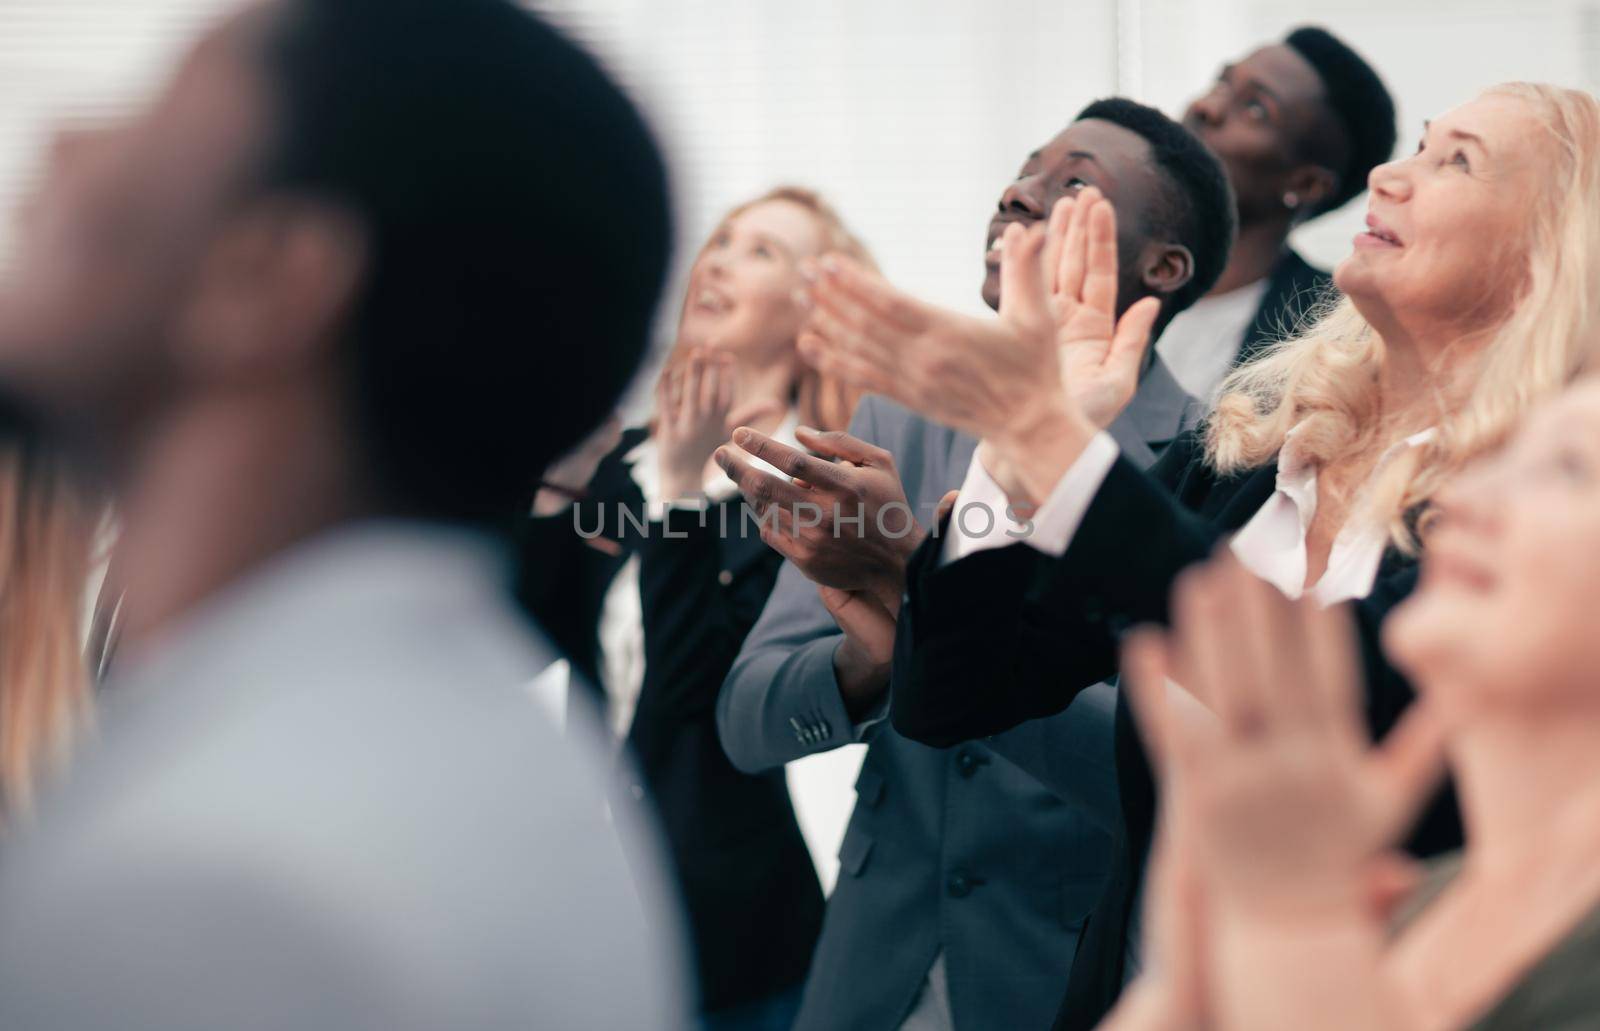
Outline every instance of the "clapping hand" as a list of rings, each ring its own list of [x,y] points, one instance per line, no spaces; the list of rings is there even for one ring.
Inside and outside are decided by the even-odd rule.
[[[759,399],[734,409],[733,358],[728,353],[697,347],[659,378],[656,389],[657,410],[655,432],[662,497],[673,501],[701,491],[712,455],[736,425],[781,414],[781,404],[771,399]]]
[[[788,446],[745,426],[735,430],[732,442],[716,451],[716,461],[733,481],[761,520],[763,540],[790,560],[813,582],[840,590],[866,592],[894,615],[898,612],[907,561],[926,534],[909,506],[892,457],[887,451],[842,432],[822,432],[803,427],[796,431],[799,441],[828,460]],[[762,460],[793,479],[785,479],[751,465],[750,458]]]
[[[1163,823],[1179,827],[1203,908],[1212,973],[1209,993],[1222,1026],[1280,1026],[1287,1013],[1326,1010],[1322,1002],[1307,997],[1342,979],[1348,983],[1343,1019],[1333,1012],[1324,1026],[1379,1026],[1374,1015],[1392,1010],[1376,971],[1384,931],[1371,906],[1374,877],[1391,874],[1394,848],[1442,773],[1442,734],[1422,703],[1416,703],[1381,745],[1370,745],[1364,722],[1352,630],[1346,612],[1321,609],[1310,601],[1291,602],[1226,555],[1185,574],[1174,593],[1172,631],[1138,630],[1125,641],[1121,677],[1162,784]],[[1216,720],[1180,718],[1168,682],[1180,682],[1209,707]],[[1349,971],[1330,978],[1291,959],[1311,955],[1349,962]],[[1262,989],[1274,957],[1289,965],[1279,991]]]
[[[1058,202],[1047,225],[1009,226],[1002,240],[1001,307],[999,320],[970,317],[940,309],[904,294],[859,264],[833,254],[823,259],[811,292],[813,310],[799,344],[802,355],[824,372],[893,398],[936,421],[995,443],[1007,457],[1047,446],[1055,458],[1071,463],[1094,430],[1109,424],[1133,396],[1160,300],[1146,297],[1116,318],[1117,263],[1115,214],[1109,202],[1094,188]]]
[[[1050,301],[1060,360],[1062,382],[1078,407],[1097,428],[1107,427],[1132,399],[1136,391],[1152,328],[1162,306],[1156,297],[1145,297],[1131,306],[1119,319],[1116,314],[1118,276],[1116,215],[1112,204],[1091,186],[1074,198],[1063,198],[1052,212],[1043,259],[1044,274],[1051,277]]]
[[[896,605],[889,605],[868,590],[847,590],[818,584],[819,597],[844,635],[834,656],[835,674],[845,704],[853,719],[859,720],[881,701],[889,679],[897,625]],[[935,524],[941,523],[956,501],[958,492],[950,491],[943,497],[936,510]]]

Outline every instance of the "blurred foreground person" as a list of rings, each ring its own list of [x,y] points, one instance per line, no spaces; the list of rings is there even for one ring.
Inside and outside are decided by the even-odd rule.
[[[673,1027],[683,1020],[673,930],[656,878],[630,879],[624,847],[641,843],[631,819],[605,820],[602,756],[563,739],[518,688],[552,658],[512,605],[502,535],[543,467],[598,424],[637,365],[661,282],[669,231],[663,169],[642,122],[591,61],[526,13],[498,0],[289,0],[252,7],[198,41],[162,94],[135,121],[59,139],[45,195],[31,208],[17,276],[0,299],[0,376],[111,472],[122,524],[118,582],[126,588],[115,676],[106,686],[99,738],[60,794],[41,801],[38,828],[0,863],[0,1027],[26,1029]],[[625,199],[626,221],[593,215]]]
[[[1406,1031],[1554,1031],[1600,1027],[1600,869],[1593,859],[1600,846],[1600,645],[1593,628],[1592,588],[1600,571],[1600,384],[1590,379],[1538,410],[1506,451],[1481,461],[1441,492],[1418,587],[1383,626],[1384,645],[1419,690],[1420,702],[1378,747],[1367,744],[1353,635],[1338,614],[1290,604],[1231,561],[1217,561],[1179,582],[1172,634],[1146,632],[1129,639],[1123,664],[1143,733],[1162,772],[1163,812],[1152,913],[1155,956],[1113,1023],[1122,1031],[1199,1028]],[[1395,850],[1447,758],[1455,773],[1468,834],[1465,851],[1415,871]],[[1244,610],[1265,613],[1275,629],[1258,650],[1210,647]],[[1208,700],[1212,716],[1198,717],[1169,677]]]
[[[629,430],[609,452],[589,444],[549,471],[524,535],[529,558],[521,593],[538,620],[572,658],[582,679],[605,689],[616,733],[625,735],[642,779],[634,796],[655,805],[668,837],[694,937],[703,1026],[718,1029],[786,1029],[791,1026],[822,921],[823,895],[790,801],[783,767],[747,774],[733,768],[716,734],[715,703],[723,680],[771,591],[783,558],[762,543],[758,524],[711,456],[736,425],[751,424],[793,445],[798,424],[834,431],[847,425],[854,399],[799,360],[795,342],[806,313],[794,296],[805,285],[799,262],[831,249],[868,257],[834,211],[812,192],[785,186],[737,207],[723,218],[693,265],[678,327],[678,342],[656,386],[656,416],[650,427]]]
[[[36,790],[64,759],[77,732],[88,717],[91,674],[84,653],[83,628],[97,514],[81,477],[31,430],[0,405],[0,827],[12,828],[29,813]]]

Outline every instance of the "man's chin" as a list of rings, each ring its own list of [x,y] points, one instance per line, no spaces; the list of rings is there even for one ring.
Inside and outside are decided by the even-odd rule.
[[[1000,296],[1000,278],[998,269],[988,269],[981,288],[981,295],[985,304],[993,310],[998,311]]]

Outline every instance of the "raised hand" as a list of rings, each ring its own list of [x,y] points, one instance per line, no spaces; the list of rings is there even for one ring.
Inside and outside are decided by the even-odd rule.
[[[940,309],[898,291],[874,273],[843,256],[829,255],[821,261],[812,290],[813,310],[799,341],[801,355],[825,373],[848,381],[866,390],[893,398],[934,420],[980,437],[1007,435],[1016,426],[1062,406],[1047,291],[1040,255],[1046,237],[1041,226],[1029,232],[1013,225],[1002,240],[1008,256],[1002,267],[1003,319],[980,319]]]
[[[1044,255],[1044,268],[1051,281],[1050,298],[1063,383],[1084,415],[1097,427],[1106,428],[1128,404],[1136,392],[1152,328],[1161,306],[1160,298],[1146,297],[1130,306],[1119,320],[1116,315],[1119,270],[1115,213],[1112,204],[1092,186],[1075,196],[1061,199],[1052,211]]]
[[[1002,240],[1001,307],[999,320],[979,319],[946,311],[909,297],[859,265],[833,255],[823,260],[812,290],[813,312],[800,339],[801,355],[824,372],[895,399],[930,418],[991,442],[996,459],[1014,473],[1007,491],[1018,504],[1042,500],[1097,430],[1109,424],[1134,396],[1160,300],[1145,297],[1116,317],[1118,269],[1115,216],[1109,201],[1091,187],[1057,204],[1047,225],[1010,226]]]
[[[1349,888],[1365,904],[1369,868],[1405,831],[1442,773],[1442,735],[1422,703],[1415,705],[1380,746],[1370,745],[1363,718],[1352,630],[1346,612],[1320,609],[1313,601],[1290,602],[1226,554],[1182,577],[1174,595],[1175,629],[1171,636],[1141,635],[1131,640],[1125,654],[1124,679],[1152,751],[1165,751],[1170,768],[1184,783],[1185,800],[1196,808],[1200,857],[1216,887],[1248,906],[1302,911],[1319,890],[1341,905]],[[1177,719],[1164,731],[1152,727],[1156,687],[1170,675],[1178,679],[1217,714],[1215,725]]]
[[[761,519],[761,538],[791,561],[813,582],[840,590],[867,592],[893,615],[898,613],[907,561],[925,535],[907,500],[891,454],[843,432],[822,432],[803,427],[797,430],[797,439],[816,453],[838,459],[833,462],[785,445],[746,426],[734,431],[732,443],[719,448],[714,457]],[[762,460],[793,479],[786,479],[751,465],[750,458]]]
[[[671,501],[700,492],[714,450],[725,441],[735,425],[781,414],[781,404],[765,398],[734,409],[732,355],[703,348],[693,348],[685,359],[662,376],[656,386],[657,413],[654,433],[662,496]]]
[[[1181,829],[1169,821],[1159,829],[1153,845],[1145,888],[1141,971],[1127,987],[1114,1009],[1099,1026],[1100,1031],[1204,1031],[1215,1026],[1209,997],[1208,934],[1205,897],[1193,866],[1191,847]]]
[[[1386,930],[1371,905],[1374,873],[1392,869],[1392,850],[1442,772],[1442,739],[1438,726],[1419,703],[1376,748],[1367,742],[1351,630],[1345,613],[1289,601],[1226,555],[1184,576],[1174,593],[1172,633],[1139,630],[1125,641],[1121,679],[1160,777],[1164,824],[1181,824],[1203,902],[1209,970],[1207,992],[1221,1027],[1390,1027],[1398,1010],[1397,993],[1380,968]],[[1180,714],[1174,680],[1193,690],[1216,714],[1213,722]]]

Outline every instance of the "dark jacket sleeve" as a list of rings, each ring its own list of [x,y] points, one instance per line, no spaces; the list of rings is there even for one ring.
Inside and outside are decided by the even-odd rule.
[[[942,539],[930,537],[914,556],[908,570],[907,599],[901,610],[892,675],[891,718],[897,732],[938,748],[1007,730],[1025,721],[1059,713],[1083,690],[1115,672],[1117,634],[1137,622],[1165,620],[1169,585],[1183,567],[1208,555],[1221,531],[1190,511],[1181,500],[1194,484],[1199,443],[1193,433],[1175,442],[1148,474],[1120,456],[1099,489],[1064,557],[1047,556],[1024,542],[978,552],[941,567]]]
[[[624,514],[625,510],[642,520],[643,499],[623,458],[646,437],[644,429],[629,429],[615,449],[602,460],[586,490],[586,496],[556,515],[520,518],[514,532],[517,561],[515,596],[522,610],[534,620],[563,655],[571,661],[575,674],[572,684],[593,694],[596,704],[603,700],[600,692],[598,627],[604,595],[630,549],[642,534]]]
[[[1064,555],[1051,558],[1023,544],[976,553],[940,569],[937,549],[926,547],[914,557],[897,645],[892,711],[895,728],[904,735],[940,747],[1006,730],[1022,722],[1059,712],[1082,690],[1117,673],[1117,646],[1122,633],[1141,623],[1167,623],[1170,588],[1183,568],[1208,556],[1231,524],[1198,512],[1216,485],[1200,467],[1198,438],[1191,434],[1146,475],[1120,457],[1097,493]],[[1368,721],[1375,734],[1386,733],[1413,698],[1411,687],[1382,657],[1378,631],[1389,610],[1409,593],[1416,580],[1415,563],[1391,554],[1370,595],[1353,605],[1362,640]]]
[[[518,579],[516,591],[520,607],[537,623],[560,652],[574,662],[586,680],[595,680],[592,660],[594,627],[581,605],[573,604],[583,585],[591,576],[588,566],[598,565],[601,559],[574,531],[572,510],[558,515],[520,519],[517,529]]]

